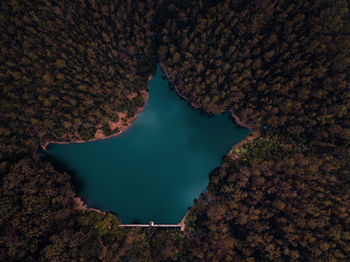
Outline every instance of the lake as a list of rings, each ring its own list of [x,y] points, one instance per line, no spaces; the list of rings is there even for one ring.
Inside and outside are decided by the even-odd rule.
[[[222,158],[230,149],[234,145],[246,137],[250,131],[244,128],[237,127],[228,113],[218,115],[210,117],[194,109],[172,89],[168,87],[168,81],[158,65],[157,71],[150,83],[149,94],[149,99],[145,108],[128,130],[118,136],[108,139],[83,143],[59,144],[49,144],[46,152],[49,158],[64,164],[66,169],[74,172],[75,176],[85,184],[80,194],[89,207],[94,207],[106,211],[112,211],[118,215],[122,223],[147,223],[153,219],[157,224],[162,223],[172,224],[180,222],[189,207],[193,205],[193,200],[206,190],[209,180],[209,173],[221,164]]]

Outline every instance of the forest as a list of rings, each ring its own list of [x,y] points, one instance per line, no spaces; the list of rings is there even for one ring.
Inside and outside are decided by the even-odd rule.
[[[237,0],[203,1],[156,0],[99,2],[92,0],[34,1],[11,0],[0,3],[0,216],[0,261],[326,261],[350,261],[350,1],[346,0],[273,0],[250,1]],[[131,120],[144,104],[148,78],[160,61],[178,92],[198,108],[211,115],[229,111],[244,124],[260,132],[259,137],[240,148],[232,149],[223,159],[222,165],[211,173],[207,191],[197,198],[186,219],[186,231],[120,228],[117,214],[80,208],[76,201],[80,191],[71,174],[55,168],[52,163],[39,160],[35,151],[50,141],[88,140],[94,138],[100,128],[106,136],[117,132],[112,123]]]

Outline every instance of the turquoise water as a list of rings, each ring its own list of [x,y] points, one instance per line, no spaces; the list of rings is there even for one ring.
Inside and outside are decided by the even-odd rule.
[[[122,223],[148,223],[151,219],[158,223],[179,223],[192,203],[194,198],[198,198],[208,185],[210,172],[220,165],[223,156],[229,151],[232,146],[245,138],[250,130],[235,127],[228,113],[210,117],[206,116],[195,110],[173,90],[168,87],[168,81],[162,79],[163,74],[158,66],[156,74],[150,84],[149,99],[145,108],[130,128],[119,136],[109,139],[77,144],[73,143],[64,145],[54,144],[49,145],[47,151],[50,157],[63,163],[67,169],[72,170],[84,185],[81,194],[89,207],[99,208],[106,211],[112,211],[119,215]]]

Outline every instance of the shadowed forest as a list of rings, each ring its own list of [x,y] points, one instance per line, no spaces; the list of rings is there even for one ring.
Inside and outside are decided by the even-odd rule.
[[[13,0],[0,2],[0,261],[328,261],[348,261],[350,257],[350,15],[349,0],[279,0],[246,1],[240,0],[204,1],[153,0],[139,1],[111,1],[107,3],[91,0],[69,1],[26,1]],[[221,166],[211,173],[207,191],[197,198],[186,219],[186,231],[120,228],[117,214],[97,212],[79,207],[76,200],[78,193],[71,174],[59,171],[49,162],[41,162],[34,152],[49,141],[90,140],[100,130],[107,136],[118,132],[113,123],[130,120],[144,104],[148,76],[154,73],[160,60],[179,93],[208,114],[230,111],[245,124],[260,132],[260,136],[242,147],[232,149],[224,158]]]

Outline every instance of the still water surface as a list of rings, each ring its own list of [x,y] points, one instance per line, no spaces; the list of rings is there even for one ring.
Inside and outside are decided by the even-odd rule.
[[[220,165],[223,156],[229,151],[232,146],[245,138],[249,130],[235,126],[228,114],[222,114],[211,117],[206,116],[195,110],[173,90],[168,87],[168,81],[163,79],[164,75],[158,66],[157,71],[150,83],[149,99],[145,108],[130,128],[119,136],[113,138],[85,143],[57,144],[49,144],[47,152],[50,157],[61,162],[70,170],[74,171],[79,180],[83,181],[84,187],[81,193],[88,206],[117,213],[122,223],[148,223],[151,219],[157,223],[178,223],[192,204],[194,198],[198,198],[208,185],[210,172]]]

